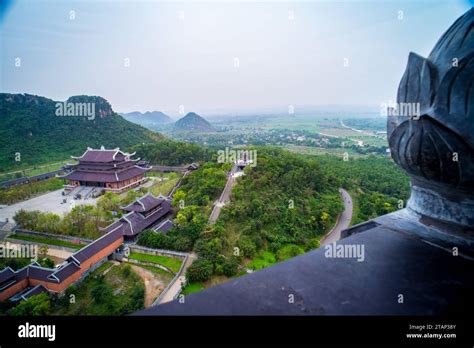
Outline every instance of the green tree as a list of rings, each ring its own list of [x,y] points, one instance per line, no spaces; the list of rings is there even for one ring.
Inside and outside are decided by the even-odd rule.
[[[225,276],[230,277],[234,276],[237,274],[239,263],[236,257],[231,257],[227,259],[226,259],[223,264],[223,269],[222,271]]]
[[[9,313],[14,316],[41,316],[48,315],[51,310],[51,301],[49,295],[46,293],[42,293],[37,295],[32,296],[27,300],[21,302],[15,307]]]
[[[112,297],[113,296],[112,291],[107,285],[101,282],[97,285],[91,290],[91,294],[93,298],[96,303],[109,302]]]
[[[255,244],[250,237],[246,236],[242,236],[239,240],[238,243],[238,247],[240,250],[241,255],[247,258],[252,258],[255,256],[256,250],[257,249]]]
[[[127,264],[125,264],[122,268],[122,273],[126,278],[130,276],[132,272],[131,266]]]
[[[208,280],[212,276],[213,270],[213,266],[212,262],[204,258],[200,258],[193,262],[193,264],[187,269],[186,276],[189,282],[193,283],[194,282],[199,282]]]
[[[40,265],[47,268],[54,268],[55,264],[53,260],[49,258],[46,257],[41,259],[39,261]]]

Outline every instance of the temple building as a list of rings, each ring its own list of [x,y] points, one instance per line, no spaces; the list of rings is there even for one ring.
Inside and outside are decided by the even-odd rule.
[[[122,246],[124,239],[121,230],[117,228],[109,231],[101,237],[77,251],[68,258],[58,268],[50,268],[42,267],[36,262],[26,266],[16,271],[8,267],[0,271],[0,302],[9,299],[13,301],[25,300],[32,296],[45,292],[58,294],[62,293],[71,285],[81,280],[103,263]]]
[[[104,229],[108,232],[118,229],[122,232],[125,239],[133,239],[142,231],[149,228],[153,228],[160,220],[171,212],[171,198],[162,196],[156,197],[149,193],[148,194],[140,198],[128,205],[120,208],[127,213]],[[165,228],[166,232],[162,231],[156,231],[165,233],[173,226],[172,223],[167,223]]]
[[[70,286],[80,281],[110,258],[114,258],[123,251],[123,245],[126,240],[133,240],[139,233],[148,228],[154,229],[158,233],[167,233],[174,225],[169,219],[161,220],[171,212],[171,198],[162,196],[157,197],[147,194],[121,209],[128,213],[104,229],[104,235],[72,254],[58,268],[45,268],[35,262],[16,271],[8,267],[0,271],[0,302],[9,299],[13,301],[27,300],[31,296],[46,292],[53,294],[61,294]]]
[[[79,186],[101,187],[108,191],[119,192],[138,186],[145,180],[145,173],[152,168],[139,166],[138,163],[139,159],[134,159],[130,158],[136,153],[131,154],[123,152],[118,148],[114,149],[105,149],[102,145],[101,149],[96,149],[88,148],[81,157],[71,157],[80,163],[68,167],[73,170],[69,173],[60,177],[68,181],[64,188],[74,189]]]

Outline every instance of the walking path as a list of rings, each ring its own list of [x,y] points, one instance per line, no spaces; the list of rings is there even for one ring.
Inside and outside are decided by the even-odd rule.
[[[190,253],[187,258],[184,266],[171,282],[168,286],[152,305],[156,305],[172,301],[178,296],[182,289],[182,287],[186,280],[185,276],[187,268],[192,264],[197,257],[194,253]],[[219,199],[215,204],[208,221],[209,224],[213,224],[217,219],[223,206],[229,201],[232,188],[236,182],[235,178],[238,174],[239,170],[237,166],[234,166],[229,174],[227,182]],[[180,181],[175,188],[179,187],[181,180]],[[182,176],[184,177],[189,172],[187,172]],[[174,188],[171,195],[171,197],[175,190]]]
[[[234,166],[228,178],[227,182],[221,195],[218,201],[214,205],[213,209],[208,220],[208,224],[214,224],[218,218],[220,214],[222,207],[230,200],[230,196],[232,189],[236,182],[235,178],[239,172],[238,167]]]
[[[144,282],[145,292],[145,296],[144,307],[147,308],[153,304],[154,299],[158,296],[165,286],[162,280],[161,280],[151,271],[135,265],[131,265],[132,269],[141,277]]]
[[[191,252],[188,256],[184,265],[180,270],[180,271],[171,282],[168,287],[164,289],[162,293],[156,300],[152,305],[156,305],[172,301],[178,296],[186,279],[185,277],[186,271],[188,268],[194,261],[197,257],[197,255]]]

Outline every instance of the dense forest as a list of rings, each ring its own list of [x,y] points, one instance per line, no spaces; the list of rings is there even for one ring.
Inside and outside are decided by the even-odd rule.
[[[223,210],[217,223],[211,226],[206,223],[212,208],[212,203],[218,196],[225,184],[225,172],[231,168],[211,162],[205,163],[203,167],[186,178],[174,198],[174,205],[183,204],[175,220],[177,226],[166,235],[146,231],[140,235],[138,243],[146,246],[196,252],[201,257],[189,270],[188,276],[191,282],[205,281],[214,275],[234,276],[242,266],[259,268],[263,258],[272,258],[271,264],[319,246],[320,239],[330,230],[343,207],[337,190],[341,186],[350,191],[355,203],[353,223],[358,223],[399,209],[399,200],[405,202],[409,194],[408,177],[389,159],[381,156],[344,160],[334,156],[307,156],[294,154],[272,147],[257,147],[258,166],[245,168],[245,176],[238,179],[238,183],[233,189],[231,201]],[[148,158],[153,151],[147,153],[145,148],[144,156]]]
[[[236,274],[239,266],[262,250],[270,250],[280,255],[290,255],[297,254],[318,246],[319,240],[332,225],[343,206],[338,196],[338,187],[333,185],[330,178],[320,167],[315,159],[307,159],[279,149],[258,147],[258,165],[254,168],[247,168],[245,176],[241,177],[233,190],[231,203],[223,209],[221,216],[215,225],[210,226],[206,224],[214,201],[219,195],[225,185],[226,177],[225,172],[230,169],[231,164],[220,165],[210,162],[186,178],[174,198],[174,205],[185,204],[175,219],[177,226],[166,235],[145,231],[139,237],[138,244],[158,248],[170,248],[180,250],[194,250],[200,257],[199,262],[195,262],[189,271],[190,281],[200,281],[208,279],[212,274],[231,276]]]
[[[378,156],[371,156],[364,158],[350,159],[346,161],[334,156],[326,155],[314,157],[320,164],[325,173],[331,177],[334,185],[345,188],[350,191],[352,197],[355,203],[353,221],[354,224],[362,222],[375,217],[395,211],[405,206],[409,196],[409,178],[392,160],[386,157]]]
[[[0,172],[24,168],[35,164],[67,159],[72,155],[80,156],[89,147],[99,148],[102,144],[107,148],[113,148],[117,147],[126,148],[136,144],[152,142],[163,138],[161,136],[133,123],[127,121],[113,111],[109,103],[104,98],[83,96],[71,97],[67,102],[88,103],[95,103],[95,116],[93,120],[86,117],[56,116],[56,102],[48,98],[25,94],[10,94],[0,93],[0,99],[0,160]]]
[[[287,244],[295,244],[311,248],[314,239],[318,240],[328,231],[335,221],[335,217],[342,211],[343,207],[338,194],[338,186],[333,184],[330,176],[323,170],[316,160],[303,157],[279,149],[269,148],[258,148],[258,165],[254,168],[246,167],[245,174],[234,189],[231,202],[223,211],[221,222],[226,229],[232,230],[235,234],[233,243],[229,240],[227,253],[231,253],[236,246],[244,250],[250,250],[269,249],[275,252]],[[253,257],[252,253],[243,252],[245,257]]]
[[[175,221],[177,226],[166,234],[158,234],[152,231],[145,231],[141,233],[138,239],[138,244],[156,248],[172,249],[182,251],[190,251],[198,239],[200,239],[203,232],[212,209],[213,202],[219,197],[226,183],[227,178],[226,171],[230,170],[231,164],[220,164],[213,162],[208,162],[203,164],[199,170],[193,172],[184,178],[180,187],[175,193],[173,199],[173,205],[179,208]]]
[[[208,147],[204,147],[194,144],[175,141],[170,139],[164,138],[157,142],[150,144],[141,144],[133,146],[129,150],[132,152],[136,152],[136,156],[146,160],[153,165],[164,165],[175,166],[197,162],[206,162],[211,160],[216,151]]]

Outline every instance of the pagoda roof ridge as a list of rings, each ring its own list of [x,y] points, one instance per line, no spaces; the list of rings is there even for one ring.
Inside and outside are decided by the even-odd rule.
[[[122,151],[118,147],[113,149],[107,149],[103,146],[100,147],[102,148],[96,149],[89,147],[87,147],[86,151],[80,156],[71,156],[72,159],[79,160],[95,162],[97,161],[100,162],[102,161],[107,162],[111,162],[116,160],[116,155],[120,154],[126,157],[134,156],[137,152],[129,153]],[[110,158],[110,153],[113,153],[111,157]],[[96,152],[96,155],[91,154]],[[104,155],[107,153],[107,156]]]
[[[136,199],[128,205],[119,207],[123,210],[128,211],[134,212],[132,211],[145,212],[149,210],[152,209],[162,203],[164,201],[169,199],[161,194],[158,196],[153,195],[151,192],[149,192],[143,196]],[[138,204],[141,208],[135,208]]]

